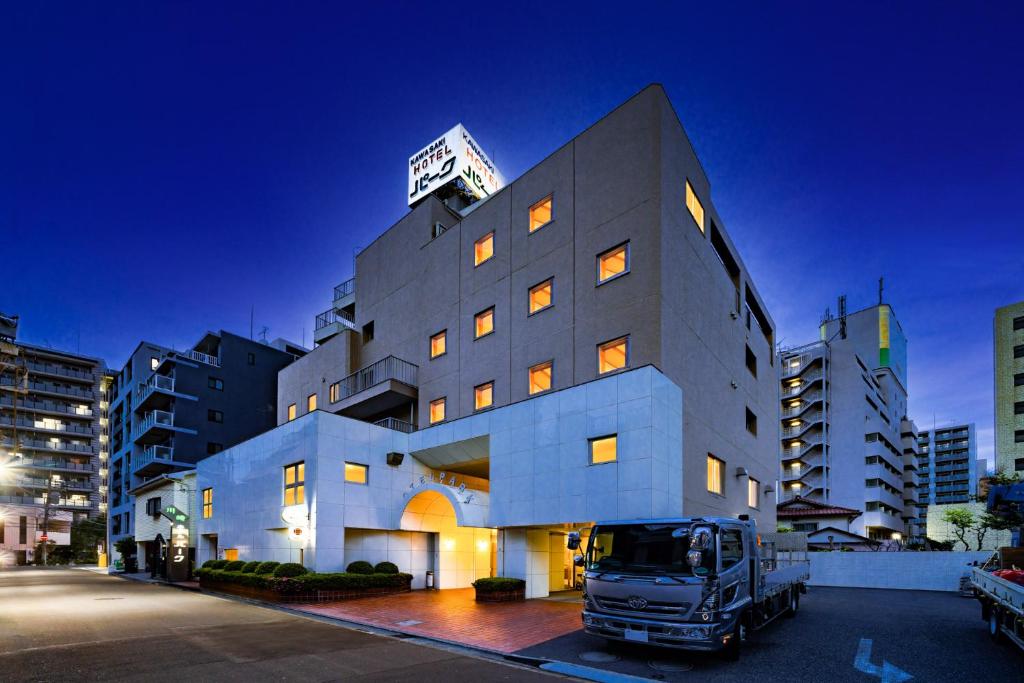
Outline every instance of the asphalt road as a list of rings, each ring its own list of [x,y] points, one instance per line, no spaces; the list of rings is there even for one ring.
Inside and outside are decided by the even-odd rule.
[[[798,615],[792,619],[782,617],[749,637],[739,662],[727,662],[706,653],[684,653],[623,643],[608,649],[604,641],[578,632],[523,650],[519,654],[596,667],[612,672],[672,681],[758,681],[825,681],[832,683],[880,681],[881,676],[860,672],[854,665],[862,638],[871,641],[870,665],[881,667],[884,659],[921,682],[966,681],[1024,681],[1024,652],[1011,645],[997,645],[990,640],[977,601],[952,593],[811,587],[803,597]],[[579,655],[594,652],[616,655],[620,660],[606,664],[583,661]],[[902,679],[890,672],[889,682],[895,683]],[[665,671],[670,667],[691,668],[687,671]]]
[[[461,680],[514,681],[559,680],[546,673],[346,628],[238,601],[110,577],[83,570],[28,569],[0,571],[0,682],[22,681],[253,681],[274,680],[331,681],[444,681]]]

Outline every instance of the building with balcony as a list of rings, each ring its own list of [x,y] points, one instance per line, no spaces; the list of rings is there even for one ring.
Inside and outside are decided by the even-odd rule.
[[[148,342],[140,343],[112,382],[109,394],[111,456],[108,478],[110,502],[109,528],[110,544],[134,534],[134,489],[156,477],[193,468],[199,460],[273,427],[276,423],[277,373],[305,350],[278,340],[269,345],[222,331],[208,333],[193,347],[179,351]]]
[[[906,341],[892,308],[885,303],[837,318],[825,316],[816,342],[782,351],[780,363],[780,507],[796,499],[860,512],[845,530],[874,540],[916,539],[917,489],[916,428],[906,416],[907,394]]]
[[[0,562],[23,564],[33,562],[36,545],[45,534],[51,543],[68,543],[71,522],[103,512],[105,504],[99,473],[106,463],[106,447],[102,435],[105,420],[102,416],[104,364],[101,360],[77,354],[21,343],[15,337],[17,317],[0,316],[11,323],[0,325],[4,332],[0,337],[0,524],[5,530],[0,533]]]
[[[1019,473],[1024,477],[1024,301],[996,309],[994,320],[994,411],[996,470],[1008,474]]]
[[[976,426],[972,423],[921,431],[917,433],[918,451],[918,524],[927,526],[928,507],[946,504],[965,504],[973,501],[978,492],[979,479],[985,475],[985,462],[978,460]]]
[[[775,526],[774,491],[778,441],[775,327],[711,199],[709,182],[664,91],[651,85],[509,184],[476,201],[434,191],[411,202],[411,211],[357,255],[354,281],[335,292],[333,311],[346,313],[343,325],[325,315],[318,323],[317,348],[280,372],[276,430],[198,463],[197,486],[212,496],[212,517],[200,520],[199,561],[220,553],[303,561],[319,570],[343,569],[348,561],[391,559],[418,578],[431,562],[441,587],[461,586],[490,571],[527,578],[531,597],[569,585],[573,573],[563,545],[566,530],[598,520],[634,517],[747,514],[769,528]],[[302,546],[289,540],[285,517],[309,522]],[[244,477],[226,475],[247,462]]]

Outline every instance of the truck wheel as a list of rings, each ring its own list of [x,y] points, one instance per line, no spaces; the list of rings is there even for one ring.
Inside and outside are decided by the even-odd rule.
[[[1001,623],[1002,619],[1001,610],[997,607],[994,606],[990,608],[989,615],[989,634],[993,641],[998,643],[1003,640],[1003,634],[1001,628]]]
[[[791,618],[795,617],[799,609],[799,590],[795,587],[789,590],[789,604],[786,613],[787,618]]]

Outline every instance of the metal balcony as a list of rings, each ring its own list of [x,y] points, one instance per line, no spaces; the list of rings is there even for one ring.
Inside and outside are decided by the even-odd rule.
[[[132,432],[132,440],[141,443],[149,443],[163,439],[173,433],[197,434],[196,430],[186,428],[175,424],[173,412],[154,410],[145,414],[142,420],[138,422]]]
[[[355,295],[355,278],[352,278],[334,287],[334,304],[337,309],[343,308],[354,303]]]
[[[346,329],[355,329],[355,324],[354,315],[346,311],[332,308],[316,316],[314,335],[314,340],[317,344],[322,343]]]
[[[137,476],[148,478],[172,470],[195,466],[189,463],[178,462],[174,460],[174,448],[166,445],[151,445],[144,449],[141,454],[134,457],[132,463],[132,473]]]
[[[393,356],[389,356],[361,369],[341,380],[339,390],[339,401],[327,407],[331,411],[359,419],[366,419],[414,402],[418,396],[418,366]]]
[[[373,422],[374,425],[406,433],[411,433],[415,430],[415,426],[411,423],[392,417],[388,417],[383,419]]]
[[[136,400],[133,407],[134,412],[158,406],[169,407],[172,399],[179,398],[196,401],[198,397],[176,391],[175,386],[175,378],[170,376],[154,374],[144,383],[139,383],[136,392]]]

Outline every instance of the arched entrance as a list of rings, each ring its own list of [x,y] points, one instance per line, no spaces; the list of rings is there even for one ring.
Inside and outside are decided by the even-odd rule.
[[[419,569],[434,572],[434,588],[468,588],[475,579],[492,575],[495,561],[495,531],[491,528],[470,526],[464,523],[475,521],[467,518],[476,515],[468,514],[451,492],[440,486],[425,489],[410,498],[402,511],[398,526],[401,530],[411,532],[412,566],[414,573]]]

